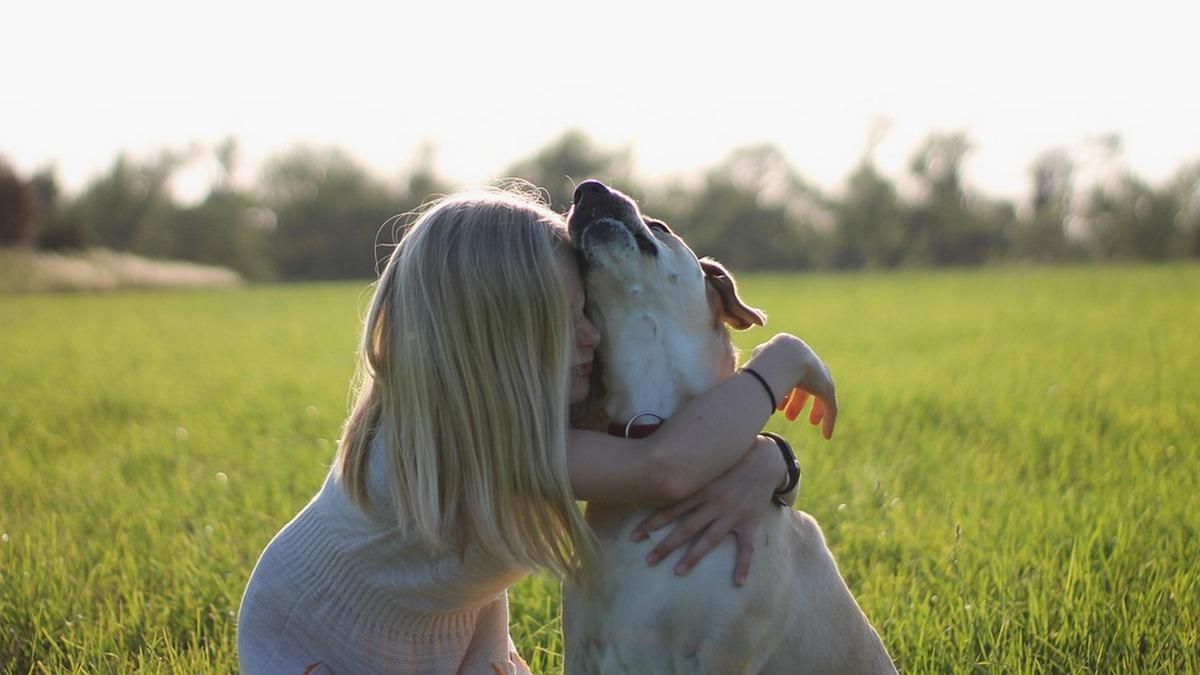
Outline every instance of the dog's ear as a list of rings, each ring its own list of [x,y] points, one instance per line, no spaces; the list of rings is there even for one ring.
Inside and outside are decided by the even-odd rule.
[[[753,325],[764,326],[767,318],[763,312],[746,304],[738,295],[734,278],[721,264],[709,258],[704,258],[699,261],[710,291],[715,294],[720,304],[721,319],[737,330],[745,330]]]

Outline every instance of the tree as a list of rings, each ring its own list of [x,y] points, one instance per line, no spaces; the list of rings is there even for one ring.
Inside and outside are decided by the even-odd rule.
[[[273,278],[275,272],[270,243],[274,224],[269,212],[259,206],[250,195],[231,189],[217,189],[211,191],[204,201],[193,207],[178,209],[172,221],[174,248],[171,257],[232,268],[247,279],[262,280]]]
[[[837,268],[893,267],[901,261],[903,240],[902,205],[892,183],[878,171],[869,157],[864,159],[857,169],[848,177],[844,197],[835,207],[837,221],[830,263]]]
[[[570,130],[530,157],[519,161],[508,168],[506,175],[526,180],[534,185],[546,189],[553,209],[564,213],[571,205],[575,184],[589,178],[594,178],[620,186],[621,191],[631,194],[638,192],[632,182],[631,155],[627,149],[608,151],[598,148],[582,131]]]
[[[1169,192],[1158,192],[1134,174],[1126,174],[1115,187],[1108,189],[1098,186],[1093,189],[1086,203],[1085,216],[1089,225],[1091,242],[1098,256],[1103,259],[1114,260],[1134,259],[1159,261],[1183,255],[1186,249],[1185,238],[1176,225],[1180,206]]]
[[[84,234],[79,228],[79,220],[71,221],[66,218],[60,188],[53,168],[42,168],[31,178],[30,185],[37,198],[40,216],[36,244],[38,248],[49,249],[84,248]]]
[[[982,201],[967,193],[962,182],[962,163],[973,148],[965,132],[932,133],[911,157],[910,170],[922,189],[922,194],[907,215],[905,233],[905,257],[910,263],[940,265],[981,264],[997,251],[1002,235],[996,227],[971,209]]]
[[[266,205],[275,213],[277,225],[271,237],[271,249],[275,252],[279,273],[286,279],[328,279],[365,278],[374,276],[377,259],[375,252],[377,233],[389,217],[399,212],[400,201],[362,167],[340,150],[299,147],[268,161],[258,182]]]
[[[30,184],[23,182],[7,164],[0,160],[0,246],[28,246],[36,240],[39,215],[39,205],[36,192]]]
[[[1015,255],[1022,259],[1045,261],[1063,260],[1069,256],[1068,222],[1074,206],[1074,163],[1067,151],[1061,148],[1054,148],[1040,154],[1030,167],[1031,189],[1032,193],[1029,217],[1019,225],[1013,243]]]
[[[1175,208],[1174,225],[1179,237],[1179,254],[1183,256],[1200,257],[1200,161],[1196,161],[1180,168],[1168,182],[1166,189],[1174,201]]]
[[[800,269],[812,266],[819,257],[817,229],[828,226],[831,220],[823,199],[817,191],[802,180],[778,149],[770,145],[759,145],[734,150],[724,161],[706,173],[703,186],[690,201],[690,208],[675,226],[699,255],[713,255],[736,269]]]
[[[403,185],[406,204],[415,209],[433,197],[446,194],[452,189],[452,185],[440,175],[437,169],[437,154],[436,147],[430,143],[422,143],[417,149],[409,166],[405,171],[406,178]]]
[[[213,187],[213,191],[229,191],[235,188],[236,175],[241,156],[240,146],[236,138],[230,136],[218,144],[212,149],[213,155],[221,169],[218,179]]]
[[[107,173],[91,183],[69,209],[66,218],[76,230],[87,233],[87,244],[96,244],[155,257],[168,256],[175,246],[170,225],[176,206],[169,190],[170,178],[185,159],[182,155],[164,150],[154,159],[141,162],[130,159],[123,154],[119,155]]]
[[[1116,134],[1108,134],[1090,140],[1084,149],[1088,157],[1087,168],[1091,176],[1079,212],[1086,227],[1087,244],[1095,258],[1106,260],[1163,260],[1184,255],[1186,250],[1185,236],[1177,224],[1180,207],[1177,193],[1170,189],[1156,190],[1130,170],[1123,158],[1121,138]]]

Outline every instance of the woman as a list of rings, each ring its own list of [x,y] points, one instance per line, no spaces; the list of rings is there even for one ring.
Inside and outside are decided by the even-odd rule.
[[[795,337],[777,336],[758,350],[751,363],[764,381],[735,376],[689,403],[649,439],[629,440],[568,428],[568,406],[587,397],[591,361],[599,336],[583,313],[583,291],[562,218],[532,200],[512,193],[486,192],[447,197],[430,208],[406,232],[380,277],[366,321],[361,351],[359,392],[339,445],[336,463],[316,497],[274,537],[258,561],[243,598],[238,628],[239,659],[244,673],[452,673],[527,672],[508,635],[507,587],[537,567],[571,575],[595,546],[575,499],[668,505],[698,492],[722,504],[768,499],[787,473],[776,446],[755,436],[769,416],[762,387],[783,393],[802,383],[805,347]],[[712,540],[754,526],[736,506],[714,517],[696,508]],[[690,562],[707,552],[703,546],[688,553]]]

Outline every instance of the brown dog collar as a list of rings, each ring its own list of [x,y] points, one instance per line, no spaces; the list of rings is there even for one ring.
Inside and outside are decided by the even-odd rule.
[[[666,419],[655,413],[647,411],[635,414],[626,424],[610,423],[608,433],[614,436],[630,439],[639,439],[652,435]],[[657,422],[641,424],[634,424],[637,420],[644,417],[652,417],[657,418]]]

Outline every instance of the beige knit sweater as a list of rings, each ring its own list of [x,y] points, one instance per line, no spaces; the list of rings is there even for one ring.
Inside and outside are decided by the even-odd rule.
[[[273,538],[255,566],[242,600],[237,635],[240,666],[245,675],[282,673],[298,675],[393,673],[528,673],[509,638],[506,588],[524,575],[524,571],[507,569],[471,545],[463,557],[454,552],[432,556],[401,533],[386,478],[390,474],[386,452],[372,446],[368,469],[371,510],[366,514],[350,501],[334,471],[311,502]]]

